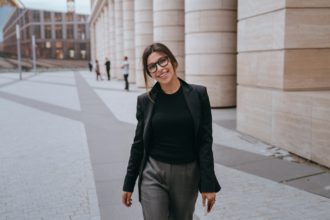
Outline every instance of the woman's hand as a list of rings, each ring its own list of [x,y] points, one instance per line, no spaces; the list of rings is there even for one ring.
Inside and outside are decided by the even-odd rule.
[[[131,199],[132,195],[132,192],[127,192],[123,191],[122,196],[122,203],[127,207],[131,207],[132,203],[132,197]]]
[[[207,212],[209,213],[214,205],[216,200],[216,193],[214,192],[203,192],[202,194],[201,192],[202,197],[202,201],[203,207],[205,207],[206,199],[207,201]]]

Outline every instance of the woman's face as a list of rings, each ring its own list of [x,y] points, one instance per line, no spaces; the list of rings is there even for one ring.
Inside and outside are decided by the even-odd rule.
[[[149,55],[149,56],[147,60],[147,64],[151,77],[162,85],[166,85],[172,83],[177,78],[175,70],[172,64],[166,54],[159,52],[154,52]]]

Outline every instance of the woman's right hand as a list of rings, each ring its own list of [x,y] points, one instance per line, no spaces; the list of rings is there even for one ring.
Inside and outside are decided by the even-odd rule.
[[[122,196],[122,200],[123,204],[127,207],[131,207],[132,203],[132,197],[131,199],[132,195],[132,192],[127,192],[123,191]]]

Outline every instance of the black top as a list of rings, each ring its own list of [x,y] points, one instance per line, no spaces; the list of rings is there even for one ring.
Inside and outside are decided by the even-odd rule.
[[[106,69],[110,69],[111,62],[110,61],[106,61],[105,66],[106,64]]]
[[[152,130],[151,141],[150,156],[157,160],[167,163],[174,164],[180,164],[194,161],[196,158],[193,147],[194,141],[194,127],[193,120],[186,103],[183,92],[181,87],[175,94],[165,94],[162,90],[159,94],[156,101],[151,123]]]

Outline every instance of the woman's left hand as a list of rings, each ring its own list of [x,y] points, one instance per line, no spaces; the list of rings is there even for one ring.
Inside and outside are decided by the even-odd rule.
[[[216,193],[214,192],[203,192],[202,194],[201,192],[202,197],[202,201],[203,207],[205,207],[206,199],[207,201],[207,212],[209,213],[214,205],[216,200]]]

